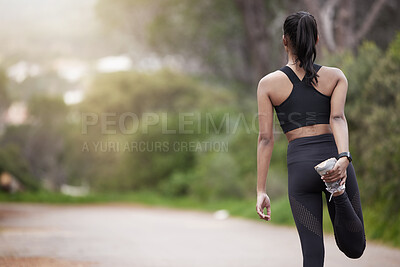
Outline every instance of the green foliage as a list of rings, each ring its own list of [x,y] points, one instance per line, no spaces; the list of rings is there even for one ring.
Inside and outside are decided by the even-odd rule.
[[[171,175],[170,175],[169,179],[165,179],[159,183],[159,189],[162,193],[163,195],[170,196],[175,196],[179,197],[186,196],[189,194],[189,188],[191,187],[192,183],[194,180],[194,175],[187,175],[186,173],[180,172],[175,172]]]
[[[245,32],[241,17],[234,3],[228,0],[216,1],[203,1],[201,2],[192,0],[186,1],[169,0],[160,2],[162,12],[157,13],[154,20],[148,26],[148,43],[154,50],[166,53],[175,53],[179,49],[179,53],[189,58],[197,58],[207,65],[213,67],[214,71],[227,76],[230,66],[242,66],[244,62],[241,57],[240,45],[243,41]],[[206,41],[211,43],[214,45],[206,45]]]
[[[394,246],[400,247],[400,230],[399,226],[400,222],[400,213],[394,213],[390,214],[390,217],[381,213],[388,209],[387,205],[391,203],[383,201],[372,204],[366,210],[364,207],[364,217],[366,234],[367,238],[376,240],[380,240],[385,242]]]
[[[37,95],[29,100],[28,104],[28,108],[30,116],[30,123],[26,124],[13,126],[11,125],[6,128],[0,139],[0,149],[3,154],[2,158],[4,163],[4,168],[16,176],[25,185],[27,189],[34,189],[44,181],[45,181],[55,188],[65,181],[65,171],[64,158],[65,154],[64,149],[65,134],[64,130],[69,128],[65,120],[68,110],[62,99]]]
[[[0,114],[5,110],[10,103],[10,97],[7,86],[8,80],[6,76],[4,71],[1,68],[0,70]]]
[[[355,135],[359,140],[359,154],[363,163],[364,171],[362,174],[367,194],[387,203],[385,215],[390,217],[393,212],[400,212],[400,182],[397,178],[400,174],[400,167],[398,163],[400,162],[400,131],[400,94],[398,90],[400,87],[400,50],[398,49],[400,41],[400,33],[396,38],[386,53],[377,63],[371,75],[365,85],[365,89],[361,97],[364,101],[358,114],[360,123],[360,130]]]
[[[365,208],[367,233],[370,237],[387,240],[394,244],[400,244],[398,228],[400,205],[400,169],[399,165],[400,159],[400,94],[398,88],[400,88],[400,32],[385,53],[371,43],[365,43],[360,47],[356,56],[347,53],[338,60],[336,65],[341,66],[349,81],[349,95],[346,106],[346,115],[348,119],[350,131],[350,140],[351,150],[354,155],[354,165],[356,169],[363,204]]]
[[[244,179],[238,179],[238,172],[239,167],[230,154],[221,152],[217,152],[209,154],[201,155],[195,170],[193,182],[191,185],[191,194],[198,196],[201,200],[210,199],[222,199],[230,197],[242,198],[246,189],[243,183]]]
[[[197,139],[195,135],[175,134],[168,134],[164,133],[162,124],[157,124],[147,133],[141,132],[135,135],[131,140],[134,144],[138,145],[138,149],[133,149],[132,153],[126,153],[123,163],[122,169],[127,177],[123,178],[131,181],[131,189],[148,188],[156,188],[159,182],[166,179],[175,172],[188,170],[193,167],[195,155],[195,152],[181,148],[182,145],[190,141],[194,142]],[[175,116],[174,121],[168,119],[168,130],[176,130],[178,133],[178,121]]]
[[[25,190],[31,190],[35,191],[39,188],[39,184],[37,180],[33,177],[28,163],[23,156],[20,150],[20,147],[14,144],[8,144],[0,149],[0,173],[4,172],[8,172],[15,176],[17,180],[21,182]]]
[[[243,22],[234,2],[227,0],[214,1],[176,0],[149,0],[145,1],[113,0],[100,0],[97,5],[97,14],[107,27],[128,35],[148,46],[151,51],[164,55],[173,54],[178,54],[189,60],[197,60],[210,69],[209,73],[213,73],[235,80],[239,74],[243,75],[247,62],[243,60],[243,51],[245,35]]]
[[[68,109],[61,97],[55,97],[44,95],[35,95],[28,101],[28,109],[29,113],[38,124],[49,126],[53,127],[50,130],[57,128],[63,127],[65,118],[68,112]]]
[[[137,115],[138,121],[129,125],[128,129],[136,125],[138,130],[129,134],[122,133],[115,126],[116,134],[102,134],[101,123],[88,127],[88,133],[83,136],[82,140],[103,142],[110,141],[133,145],[131,150],[119,153],[95,152],[84,153],[92,157],[96,168],[92,173],[91,184],[98,190],[155,190],[167,196],[193,196],[203,201],[215,199],[254,197],[256,174],[256,163],[257,121],[252,107],[253,103],[241,100],[241,106],[235,106],[239,101],[228,91],[212,83],[176,73],[167,69],[148,74],[133,72],[124,72],[100,75],[95,79],[86,99],[81,105],[81,109],[101,116],[106,113],[114,113],[117,121],[126,111]],[[273,197],[286,193],[286,178],[280,169],[287,166],[285,151],[287,143],[283,138],[276,145],[269,183]],[[155,118],[155,123],[146,121],[148,112]],[[183,116],[188,115],[185,119],[188,123],[183,126]],[[175,131],[172,134],[165,131]],[[203,149],[196,149],[197,145]]]
[[[90,112],[113,112],[119,114],[126,112],[132,112],[139,116],[146,112],[175,112],[182,111],[186,112],[215,107],[215,105],[228,106],[234,101],[234,96],[230,94],[224,89],[212,85],[210,86],[203,82],[197,82],[191,77],[176,73],[168,69],[163,69],[159,71],[150,73],[130,72],[122,72],[98,75],[91,86],[86,100],[82,105],[82,110]]]
[[[185,173],[195,165],[197,152],[187,146],[204,141],[215,135],[226,132],[226,125],[224,121],[224,114],[232,110],[232,106],[236,102],[235,97],[226,90],[210,83],[201,82],[194,78],[165,69],[152,73],[125,72],[101,75],[96,78],[86,99],[81,106],[81,110],[95,114],[100,117],[108,113],[115,114],[112,120],[117,121],[126,114],[133,114],[138,120],[134,122],[126,122],[124,126],[129,129],[137,128],[129,133],[122,132],[118,124],[114,128],[115,134],[105,134],[102,128],[101,118],[96,125],[88,126],[88,133],[81,138],[89,142],[117,142],[123,147],[128,144],[128,149],[120,153],[94,152],[85,153],[96,161],[97,170],[93,170],[93,185],[97,188],[103,190],[127,190],[149,188],[158,189],[166,192],[182,192],[179,188],[170,188],[178,184],[175,180],[169,181],[170,177],[179,173]]]

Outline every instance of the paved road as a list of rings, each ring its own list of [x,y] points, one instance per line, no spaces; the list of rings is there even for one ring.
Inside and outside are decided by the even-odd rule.
[[[71,205],[11,204],[1,203],[0,208],[0,266],[46,266],[57,267],[66,266],[157,267],[218,267],[227,266],[254,267],[263,266],[292,267],[301,266],[301,253],[297,232],[292,228],[275,226],[263,221],[254,221],[230,217],[224,220],[218,220],[210,213],[130,205],[115,204],[75,206]],[[326,266],[388,267],[400,265],[400,251],[369,242],[362,258],[358,260],[352,260],[345,257],[336,247],[332,236],[326,236]]]

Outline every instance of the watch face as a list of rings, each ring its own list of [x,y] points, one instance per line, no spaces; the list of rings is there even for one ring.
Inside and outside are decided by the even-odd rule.
[[[349,152],[345,153],[345,155],[349,160],[351,163],[352,159],[352,158]]]

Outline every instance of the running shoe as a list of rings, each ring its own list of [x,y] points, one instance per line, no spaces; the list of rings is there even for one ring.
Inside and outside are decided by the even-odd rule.
[[[333,157],[332,157],[320,163],[314,167],[314,168],[320,176],[324,175],[336,165],[337,159]],[[341,185],[340,186],[341,179],[337,180],[337,181],[330,183],[325,182],[326,188],[329,193],[331,193],[329,200],[329,202],[330,202],[334,193],[339,192],[345,189],[345,184]]]

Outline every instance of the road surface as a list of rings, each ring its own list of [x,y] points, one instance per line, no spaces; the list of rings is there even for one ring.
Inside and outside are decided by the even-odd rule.
[[[0,266],[17,266],[53,267],[76,266],[86,267],[90,266],[131,267],[240,267],[263,267],[267,266],[288,267],[302,267],[301,249],[295,228],[276,226],[264,221],[256,221],[229,217],[223,220],[218,219],[211,213],[123,204],[57,205],[0,203]],[[331,235],[325,235],[325,245],[326,249],[325,266],[389,267],[400,266],[400,250],[395,249],[368,242],[366,250],[362,258],[357,260],[348,259],[338,250]]]

